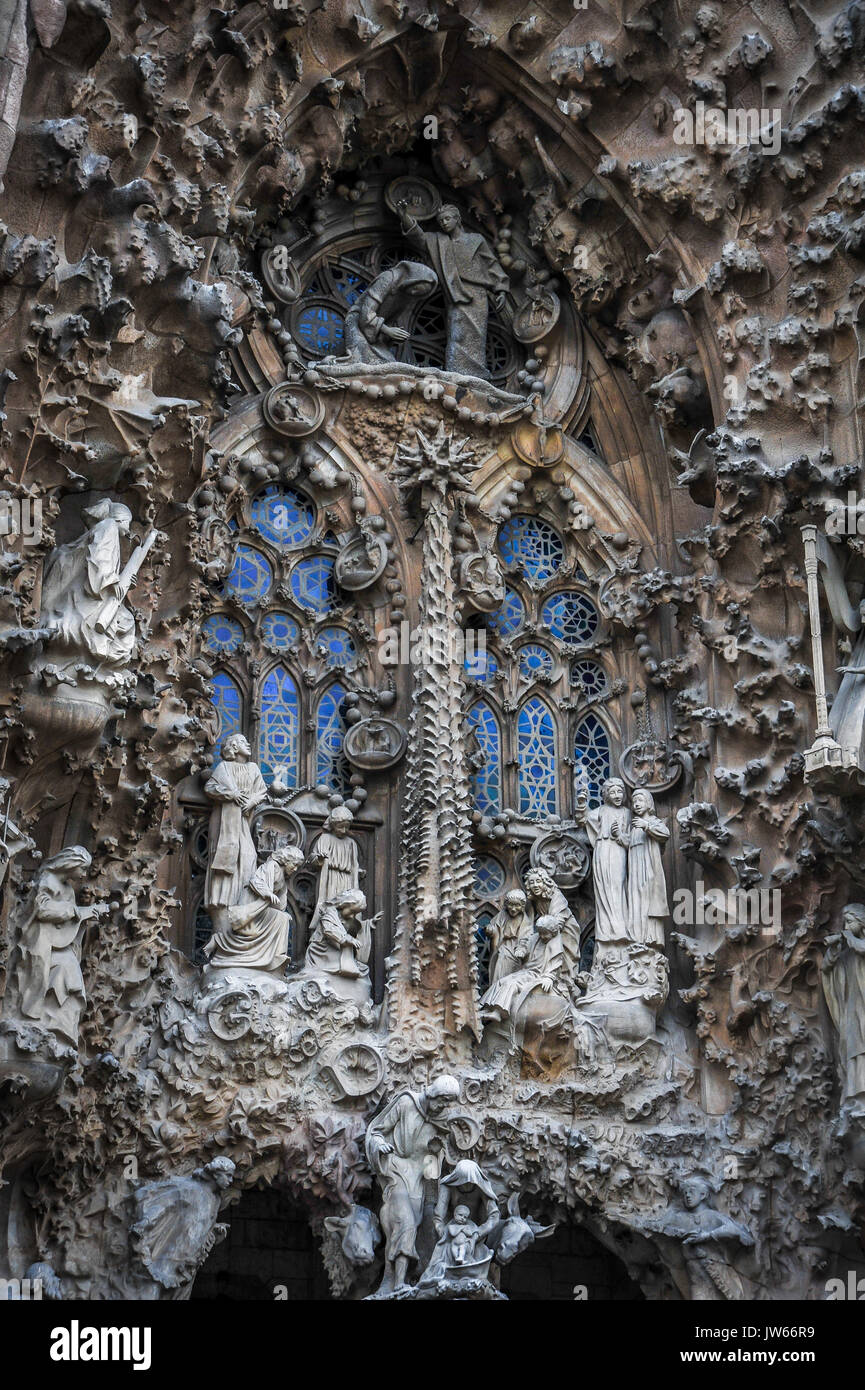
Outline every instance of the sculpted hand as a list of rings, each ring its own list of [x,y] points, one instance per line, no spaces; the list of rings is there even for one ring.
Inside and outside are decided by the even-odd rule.
[[[499,292],[493,296],[493,303],[495,308],[498,312],[502,312],[505,306],[506,300],[505,292]]]

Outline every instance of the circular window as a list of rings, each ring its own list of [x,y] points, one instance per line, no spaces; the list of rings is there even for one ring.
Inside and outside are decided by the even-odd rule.
[[[488,616],[487,621],[489,626],[499,633],[501,637],[506,638],[513,635],[522,627],[525,617],[525,610],[521,599],[515,591],[508,589],[503,603],[500,608]]]
[[[251,524],[266,539],[277,545],[298,546],[307,540],[312,533],[315,521],[315,509],[307,499],[293,490],[271,486],[256,495],[251,504]]]
[[[329,667],[347,669],[357,663],[357,652],[350,635],[343,627],[324,627],[316,634],[316,647],[319,653],[323,655]]]
[[[243,602],[255,602],[261,600],[269,591],[273,582],[273,571],[265,556],[253,547],[241,543],[236,549],[232,569],[225,582],[225,592]]]
[[[586,596],[577,591],[563,591],[554,595],[544,603],[541,613],[541,621],[554,637],[571,644],[581,644],[590,641],[597,631],[599,618],[596,608]]]
[[[504,562],[521,570],[530,580],[543,581],[552,577],[561,566],[564,556],[563,542],[554,528],[541,518],[527,515],[518,515],[510,518],[501,525],[498,536],[498,546]]]
[[[202,645],[209,652],[219,655],[229,654],[238,650],[243,641],[243,630],[239,622],[223,614],[211,614],[204,622],[201,629]]]
[[[519,672],[522,680],[530,682],[544,676],[551,676],[553,669],[553,658],[549,651],[539,644],[528,644],[519,649]]]
[[[291,593],[300,605],[317,613],[325,613],[333,607],[336,597],[334,574],[334,559],[322,556],[315,556],[298,562],[292,571],[290,578]]]
[[[265,646],[274,651],[286,650],[299,640],[299,628],[297,623],[286,613],[279,611],[273,611],[263,616],[260,627],[262,640]]]
[[[482,898],[494,898],[503,890],[505,882],[505,871],[501,864],[494,857],[487,855],[479,855],[475,861],[475,893]]]
[[[309,356],[341,355],[344,351],[344,318],[330,302],[305,299],[299,303],[293,318],[293,336]]]
[[[572,664],[570,679],[572,685],[576,687],[587,697],[596,697],[605,693],[608,687],[606,672],[598,663],[587,659],[580,659]]]

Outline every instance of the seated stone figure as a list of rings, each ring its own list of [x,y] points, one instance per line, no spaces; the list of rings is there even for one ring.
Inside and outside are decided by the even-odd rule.
[[[291,915],[285,911],[288,880],[304,860],[303,852],[295,846],[286,846],[276,850],[272,856],[254,872],[244,890],[239,904],[228,909],[228,927],[215,933],[205,947],[209,967],[215,969],[241,968],[281,973],[289,958]]]
[[[327,901],[315,923],[307,950],[303,974],[323,977],[340,997],[361,1005],[372,1002],[370,973],[367,964],[370,955],[373,927],[381,914],[370,920],[360,916],[366,905],[366,897],[360,889],[350,889]]]
[[[538,917],[534,933],[530,939],[526,961],[523,967],[497,980],[481,999],[481,1006],[485,1017],[501,1021],[509,1020],[513,1031],[519,1023],[520,1016],[531,996],[538,992],[553,996],[554,1012],[561,1012],[563,1020],[570,1010],[570,992],[567,962],[563,946],[560,919],[551,915]]]

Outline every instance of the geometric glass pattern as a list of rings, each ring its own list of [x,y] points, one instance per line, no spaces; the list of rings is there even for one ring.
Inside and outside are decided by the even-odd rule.
[[[316,354],[331,354],[341,349],[344,343],[344,320],[332,307],[320,304],[306,306],[298,313],[294,326],[294,332],[301,344],[308,352]]]
[[[340,714],[340,706],[347,693],[340,685],[334,685],[327,690],[319,702],[316,723],[316,769],[315,780],[317,785],[326,785],[334,791],[342,793],[348,789],[351,769],[343,753],[343,746],[346,730],[345,724]]]
[[[555,726],[551,711],[539,697],[532,697],[520,709],[517,726],[519,769],[519,812],[530,819],[540,819],[556,814],[556,783]]]
[[[501,637],[506,638],[517,632],[523,624],[525,617],[524,605],[518,594],[510,589],[506,589],[505,599],[500,608],[488,616],[487,621],[490,627],[498,631]]]
[[[526,515],[519,515],[510,518],[501,525],[498,535],[498,546],[505,563],[519,568],[529,579],[543,581],[552,577],[561,566],[564,556],[563,542],[554,529],[542,518]]]
[[[498,723],[492,710],[485,701],[479,701],[469,710],[466,720],[468,729],[474,732],[483,762],[472,770],[471,781],[475,806],[482,812],[499,810],[501,804],[501,739]]]
[[[222,744],[227,737],[241,732],[241,723],[242,707],[240,690],[232,679],[226,673],[216,673],[210,681],[213,688],[212,702],[218,716],[219,725],[217,738],[214,747],[217,757],[221,756]]]
[[[578,591],[564,591],[554,595],[544,603],[541,614],[541,620],[554,636],[567,643],[578,644],[590,641],[597,629],[599,621],[597,610],[588,598]]]
[[[527,644],[519,649],[519,669],[520,675],[524,681],[529,682],[542,675],[551,675],[553,668],[553,659],[550,653],[543,647],[538,644]]]
[[[484,683],[489,683],[498,671],[498,663],[495,657],[487,651],[479,647],[470,653],[467,652],[464,663],[466,677]]]
[[[268,593],[273,581],[273,571],[267,559],[257,550],[245,544],[241,544],[237,546],[231,572],[225,582],[225,592],[244,602],[250,602],[262,598]]]
[[[261,637],[265,646],[274,651],[286,650],[299,640],[300,633],[298,625],[287,613],[276,610],[270,610],[262,619],[260,625]]]
[[[297,687],[291,675],[281,666],[277,666],[266,677],[261,688],[259,761],[265,782],[272,782],[277,766],[284,769],[283,776],[287,785],[293,787],[298,785],[299,755],[299,700]]]
[[[292,594],[300,605],[317,613],[324,613],[332,609],[336,596],[334,577],[334,560],[323,556],[314,556],[299,562],[291,572],[290,585]]]
[[[578,724],[575,735],[575,788],[584,788],[588,793],[589,807],[600,806],[600,786],[610,777],[611,763],[609,738],[603,726],[596,716],[590,713]]]
[[[585,658],[581,658],[572,664],[570,678],[571,684],[579,688],[586,697],[596,697],[606,692],[607,688],[607,676],[603,668],[597,663]]]
[[[294,490],[270,486],[256,496],[251,505],[251,523],[266,539],[277,545],[296,546],[307,540],[312,532],[315,520],[315,510],[309,501]]]
[[[219,655],[229,654],[237,650],[243,642],[243,629],[237,621],[223,614],[213,614],[206,618],[202,626],[202,644],[207,651]]]
[[[505,881],[505,871],[500,862],[490,855],[478,855],[475,860],[474,870],[475,876],[474,886],[476,895],[481,898],[495,898],[503,889]]]
[[[316,634],[316,649],[325,659],[327,665],[332,668],[347,668],[355,664],[357,657],[356,649],[349,633],[341,627],[325,627]]]

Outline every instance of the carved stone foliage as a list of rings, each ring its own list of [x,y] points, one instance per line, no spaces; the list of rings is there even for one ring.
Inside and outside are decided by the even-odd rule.
[[[827,1276],[854,1266],[863,1218],[863,753],[861,414],[863,201],[858,7],[742,10],[690,0],[662,21],[650,5],[612,24],[604,8],[391,4],[168,6],[20,0],[0,40],[0,295],[4,340],[0,411],[0,1278],[42,1269],[52,1298],[185,1299],[244,1191],[271,1184],[300,1203],[320,1244],[334,1298],[500,1300],[503,1268],[556,1227],[583,1225],[654,1299],[822,1299]]]

